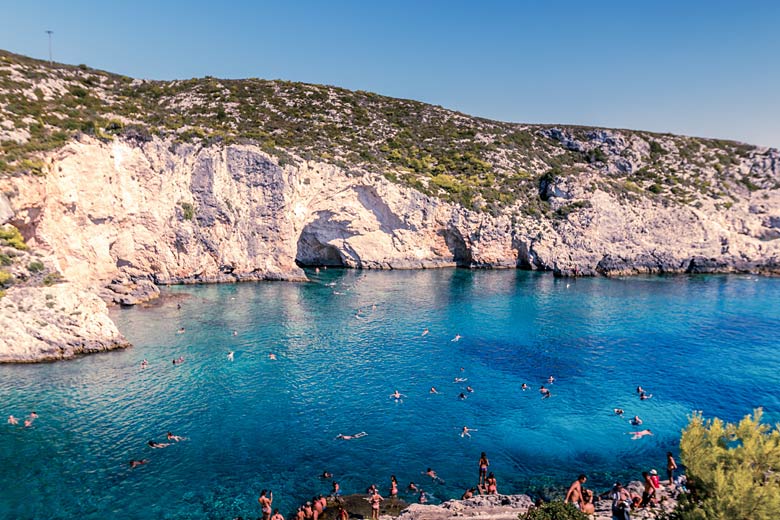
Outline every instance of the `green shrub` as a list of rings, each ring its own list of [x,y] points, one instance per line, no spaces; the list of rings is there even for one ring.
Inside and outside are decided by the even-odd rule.
[[[194,206],[190,203],[186,202],[181,202],[181,206],[183,214],[183,218],[186,220],[192,220],[195,214],[195,210]]]
[[[28,270],[32,273],[38,273],[44,270],[45,267],[43,263],[39,261],[33,261],[28,264]]]
[[[1,270],[0,271],[0,286],[2,286],[9,285],[11,280],[13,278],[11,274],[5,271]]]
[[[0,254],[0,266],[8,266],[12,264],[13,262],[12,258],[9,255],[5,254]]]
[[[749,414],[737,424],[725,423],[719,419],[705,420],[700,412],[692,415],[680,441],[681,460],[686,467],[686,472],[695,492],[694,498],[681,506],[677,515],[682,520],[710,520],[775,519],[780,518],[780,425],[761,424],[762,410],[758,407],[751,418]]]
[[[62,281],[62,276],[58,273],[54,272],[46,275],[43,280],[43,284],[46,286],[50,286],[61,281]]]
[[[18,229],[11,225],[7,225],[4,227],[0,228],[0,239],[7,245],[19,250],[27,250],[28,247]]]
[[[517,515],[519,520],[588,520],[587,516],[576,508],[573,504],[555,501],[541,505],[540,507],[532,507],[526,513]]]

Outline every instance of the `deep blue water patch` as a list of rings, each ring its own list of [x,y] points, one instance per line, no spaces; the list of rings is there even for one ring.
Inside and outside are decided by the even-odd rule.
[[[780,421],[780,403],[776,391],[780,370],[780,279],[739,276],[655,277],[563,280],[531,272],[443,270],[411,272],[322,271],[309,273],[314,282],[173,287],[163,291],[172,298],[153,308],[116,309],[112,315],[135,347],[53,364],[0,366],[0,413],[22,417],[34,409],[40,416],[31,429],[0,424],[0,518],[226,518],[259,514],[256,499],[261,489],[273,489],[276,505],[285,514],[313,495],[330,492],[330,483],[317,477],[326,469],[334,473],[346,493],[358,492],[375,482],[386,492],[393,473],[404,487],[414,480],[440,501],[455,497],[476,481],[479,453],[486,450],[502,492],[546,491],[569,483],[581,471],[589,474],[592,487],[607,486],[614,478],[629,479],[652,467],[663,469],[665,451],[676,451],[680,431],[692,409],[734,421],[762,405],[768,421]],[[628,417],[639,414],[656,435],[635,441],[626,433],[635,428],[611,413],[614,407],[624,408]],[[168,430],[189,439],[156,451],[144,445],[150,439],[162,441]],[[537,388],[552,374],[552,399],[542,400]],[[446,483],[431,483],[420,473],[430,466],[437,470]],[[635,386],[643,385],[655,397],[640,403]],[[369,433],[352,441],[335,440],[336,434]],[[127,461],[144,457],[150,464],[131,470]],[[458,435],[463,425],[476,429],[471,439]],[[396,388],[406,396],[400,402],[388,397]]]

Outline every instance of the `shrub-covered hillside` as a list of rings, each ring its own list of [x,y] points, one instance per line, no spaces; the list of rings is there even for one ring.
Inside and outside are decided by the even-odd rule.
[[[252,142],[284,160],[312,159],[378,171],[393,181],[412,186],[425,193],[478,210],[496,212],[512,204],[526,215],[564,217],[577,206],[553,213],[539,189],[563,177],[582,176],[589,190],[600,189],[624,198],[649,197],[666,204],[695,204],[703,197],[714,198],[726,208],[743,192],[780,186],[780,181],[759,167],[772,151],[734,142],[633,131],[505,123],[477,118],[427,104],[327,86],[257,79],[225,80],[210,77],[175,81],[145,81],[78,66],[54,64],[0,51],[0,175],[46,175],[42,156],[81,133],[107,140],[119,136],[144,140],[156,135],[177,142],[223,143]]]

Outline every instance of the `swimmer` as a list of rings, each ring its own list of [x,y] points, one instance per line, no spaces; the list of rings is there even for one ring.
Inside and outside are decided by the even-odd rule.
[[[438,392],[435,387],[431,387],[429,393],[434,394],[438,394]]]
[[[452,342],[456,342],[458,341],[463,337],[459,334],[456,334],[454,338],[450,341]]]
[[[549,389],[548,389],[543,385],[542,385],[539,390],[542,396],[542,399],[550,398],[551,396]]]
[[[38,418],[39,417],[37,413],[33,411],[29,414],[29,419],[32,420],[34,420]]]
[[[13,425],[17,425],[18,423],[18,419],[12,415],[9,415],[7,422],[8,424]]]
[[[406,397],[406,395],[404,394],[398,393],[400,392],[396,389],[393,394],[392,394],[388,397],[393,398],[396,400],[400,400],[402,397]]]
[[[414,482],[410,482],[407,488],[407,491],[412,492],[417,492],[419,491],[417,487]]]
[[[474,390],[471,386],[467,386],[466,389],[469,393],[475,392],[474,391]]]
[[[348,440],[357,439],[365,436],[368,434],[365,432],[360,432],[353,435],[347,435],[339,434],[334,438],[337,439]]]
[[[636,426],[641,425],[643,422],[640,417],[635,415],[630,421],[630,424]]]
[[[148,361],[145,359],[143,359],[142,363],[141,361],[141,366],[142,368],[146,368],[148,365]]]
[[[237,330],[234,330],[232,333],[233,336],[237,336],[238,334]]]
[[[426,327],[423,331],[421,336],[427,336],[425,335],[429,334],[429,329],[427,328]]]
[[[229,351],[229,353],[227,355],[227,359],[230,361],[234,361],[234,353],[233,351]]]
[[[469,436],[467,437],[471,438],[470,432],[475,431],[479,431],[475,429],[471,429],[466,426],[465,425],[462,429],[460,436],[463,438],[466,436]]]
[[[555,380],[555,379],[552,375],[548,378],[547,382],[550,384],[553,384]]]
[[[647,435],[653,435],[653,434],[650,429],[646,429],[641,431],[635,432],[629,432],[627,433],[633,435],[632,440],[642,439],[641,438]]]
[[[418,499],[418,503],[422,504],[426,504],[428,500],[427,497],[426,493],[422,490],[420,490],[419,498]]]
[[[171,444],[169,443],[158,443],[152,440],[148,441],[147,445],[152,448],[159,449],[167,447]]]
[[[522,391],[526,391],[529,388],[527,384],[525,383],[524,382],[521,386]]]
[[[268,356],[269,360],[277,360],[277,358],[275,354],[270,352]]]
[[[130,464],[131,469],[135,468],[138,466],[143,465],[148,463],[150,461],[147,459],[143,459],[139,460],[133,460],[129,461],[129,466]]]
[[[341,493],[340,492],[340,486],[338,482],[336,481],[335,480],[332,484],[332,491],[331,496],[335,497],[339,497]]]
[[[183,328],[178,329],[177,334],[181,334],[185,333],[185,328],[181,327]]]
[[[26,419],[24,422],[24,427],[26,428],[32,426],[33,422],[31,419]]]
[[[640,394],[644,393],[644,389],[640,386],[637,386],[636,392],[638,393],[636,394]]]
[[[616,408],[614,409],[613,410],[614,414],[621,417],[624,415],[624,410],[620,408]]]
[[[456,377],[453,382],[455,383],[459,383],[466,382],[469,380],[466,378],[462,378]]]
[[[644,392],[641,392],[639,396],[640,400],[645,400],[649,399],[653,397],[653,394],[647,394],[643,391]]]
[[[429,477],[433,480],[439,482],[443,484],[444,482],[437,474],[432,468],[427,468],[426,472],[422,473]]]
[[[332,473],[327,471],[323,471],[322,476],[321,474],[320,478],[325,479],[329,479],[333,477],[333,475]]]
[[[181,441],[186,440],[186,437],[185,437],[174,435],[173,435],[171,431],[167,432],[167,439],[170,440],[177,442]]]
[[[460,400],[464,400],[468,398],[467,397],[464,393],[461,392],[458,397]]]

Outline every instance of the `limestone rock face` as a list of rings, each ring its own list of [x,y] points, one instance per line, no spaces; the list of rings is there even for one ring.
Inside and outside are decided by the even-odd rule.
[[[780,274],[780,189],[780,158],[776,150],[767,150],[734,166],[745,174],[754,171],[765,187],[752,186],[726,205],[706,196],[696,204],[668,204],[663,200],[606,190],[610,176],[635,170],[647,154],[647,141],[613,131],[597,131],[582,142],[565,131],[550,129],[550,136],[597,161],[577,175],[552,178],[539,188],[553,215],[531,217],[518,203],[496,214],[474,212],[387,180],[380,172],[294,158],[281,161],[253,145],[180,144],[154,137],[104,142],[84,136],[47,156],[45,176],[1,177],[0,217],[18,228],[36,255],[71,284],[117,304],[132,305],[156,298],[159,284],[229,282],[251,280],[306,280],[301,265],[323,265],[370,269],[395,269],[449,267],[519,268],[548,270],[562,276],[598,275],[617,276],[646,273],[753,272]],[[120,344],[113,330],[98,345]],[[75,352],[78,348],[62,347],[63,352]],[[16,337],[4,331],[2,339]]]
[[[101,351],[129,346],[128,342],[119,332],[107,313],[107,306],[100,298],[77,285],[65,283],[47,287],[25,287],[11,288],[0,302],[0,328],[2,332],[2,345],[0,349],[0,362],[36,362],[71,358],[79,354]]]

